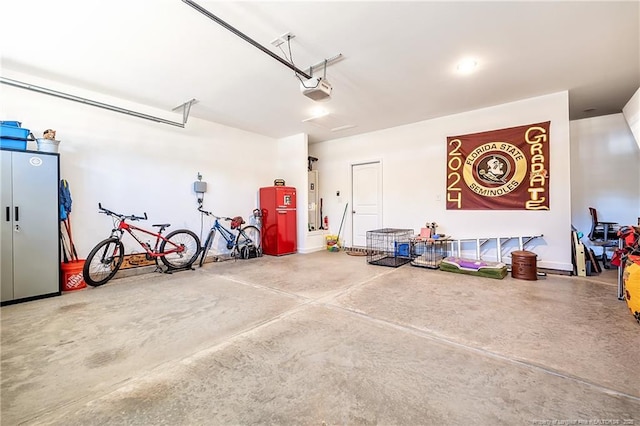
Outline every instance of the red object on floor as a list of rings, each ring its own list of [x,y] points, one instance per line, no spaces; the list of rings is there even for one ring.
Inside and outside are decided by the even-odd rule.
[[[61,263],[61,291],[71,291],[83,289],[87,286],[83,276],[83,268],[86,260],[73,260],[67,263]]]
[[[296,189],[292,187],[282,186],[273,186],[260,188],[260,207],[262,214],[262,248],[264,254],[276,256],[295,253],[297,248]]]

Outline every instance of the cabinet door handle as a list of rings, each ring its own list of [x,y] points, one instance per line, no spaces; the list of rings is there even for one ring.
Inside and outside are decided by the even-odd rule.
[[[7,222],[10,221],[10,207],[8,206],[6,206],[6,220]]]
[[[17,206],[15,206],[15,212],[14,217],[15,215],[15,221],[19,221],[19,207]]]

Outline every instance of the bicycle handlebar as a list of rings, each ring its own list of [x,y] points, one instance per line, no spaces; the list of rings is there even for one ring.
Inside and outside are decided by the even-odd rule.
[[[140,216],[132,215],[123,215],[102,207],[101,203],[99,201],[99,207],[100,213],[103,213],[111,216],[115,216],[122,220],[128,219],[133,221],[140,220],[146,220],[148,219],[146,211],[144,214],[144,217]]]
[[[213,213],[209,211],[203,210],[201,206],[199,208],[198,206],[198,211],[208,216],[214,217],[214,218],[218,219],[222,219],[226,221],[230,221],[233,219],[229,217],[222,217],[214,215]]]

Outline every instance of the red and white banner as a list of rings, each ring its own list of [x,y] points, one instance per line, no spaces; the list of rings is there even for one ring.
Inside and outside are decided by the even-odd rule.
[[[447,137],[447,210],[549,210],[549,135],[550,121],[539,123],[492,131],[458,136]]]

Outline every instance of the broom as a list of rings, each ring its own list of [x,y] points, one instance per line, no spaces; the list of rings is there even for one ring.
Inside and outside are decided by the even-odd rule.
[[[61,222],[60,237],[60,241],[63,255],[63,259],[64,263],[69,263],[70,251],[65,234],[65,230],[63,226],[62,227],[63,222]]]
[[[337,245],[339,250],[340,248],[340,237],[341,231],[345,218],[348,205],[348,203],[347,203],[344,210],[343,215],[339,229],[338,235],[337,238],[336,247]]]

